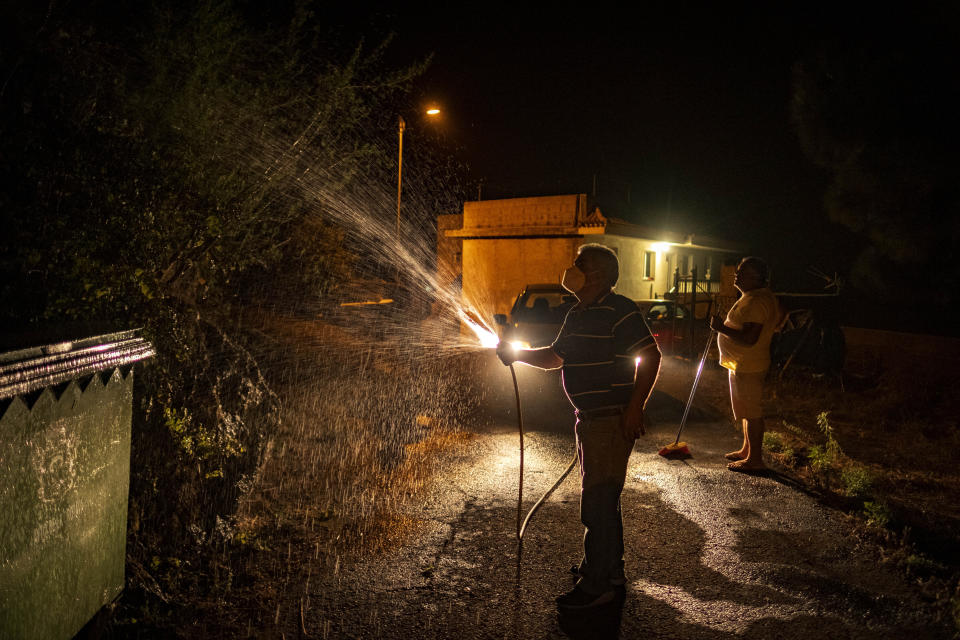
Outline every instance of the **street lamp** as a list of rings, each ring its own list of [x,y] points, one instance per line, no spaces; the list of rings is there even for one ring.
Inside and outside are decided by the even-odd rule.
[[[403,141],[403,135],[406,128],[406,123],[402,116],[398,116],[398,171],[397,194],[397,237],[400,238],[401,224],[402,177]],[[439,108],[435,106],[431,106],[425,110],[425,114],[432,118],[439,116],[441,112]]]
[[[397,226],[396,230],[398,240],[400,237],[401,205],[402,183],[402,169],[403,147],[403,134],[406,127],[406,123],[402,116],[398,116],[398,138],[399,142],[398,149],[398,172],[397,195]]]

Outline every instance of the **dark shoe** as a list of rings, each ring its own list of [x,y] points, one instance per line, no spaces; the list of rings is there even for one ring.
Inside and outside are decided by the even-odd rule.
[[[602,605],[613,601],[615,597],[615,591],[612,589],[600,594],[595,594],[589,593],[576,586],[573,590],[556,598],[556,602],[559,607],[567,609],[584,609]]]
[[[619,587],[624,586],[626,582],[625,577],[621,575],[622,576],[618,576],[610,578],[609,582],[612,586]],[[583,577],[583,576],[578,565],[570,566],[570,572],[575,578],[579,579]]]

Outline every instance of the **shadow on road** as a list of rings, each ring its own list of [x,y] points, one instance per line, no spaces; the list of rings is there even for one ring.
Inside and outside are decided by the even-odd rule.
[[[586,611],[574,611],[559,609],[557,617],[557,623],[561,631],[571,638],[578,640],[602,640],[619,638],[623,611],[627,595],[626,590],[618,590],[616,597],[612,602]]]

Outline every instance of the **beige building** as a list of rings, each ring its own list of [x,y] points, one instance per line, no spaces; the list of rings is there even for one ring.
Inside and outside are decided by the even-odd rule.
[[[462,277],[462,292],[466,302],[485,314],[508,313],[516,296],[527,284],[559,282],[561,271],[572,264],[578,246],[594,242],[606,245],[617,253],[621,262],[621,276],[615,291],[633,299],[660,298],[674,287],[676,270],[683,279],[696,268],[701,292],[721,293],[722,265],[743,254],[729,242],[694,234],[683,235],[607,218],[597,208],[588,213],[586,195],[567,195],[465,202],[463,214],[439,216],[438,271],[443,285]]]

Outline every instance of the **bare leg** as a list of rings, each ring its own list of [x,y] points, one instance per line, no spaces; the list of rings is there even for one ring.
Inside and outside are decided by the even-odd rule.
[[[747,420],[740,420],[743,433],[743,442],[741,448],[738,450],[725,454],[725,458],[732,461],[736,461],[745,459],[749,456],[750,450],[750,444],[748,436],[747,424]]]
[[[731,463],[728,467],[732,469],[745,470],[760,470],[766,468],[762,459],[762,443],[765,426],[762,418],[745,419],[745,433],[748,447],[747,456],[740,461]]]

